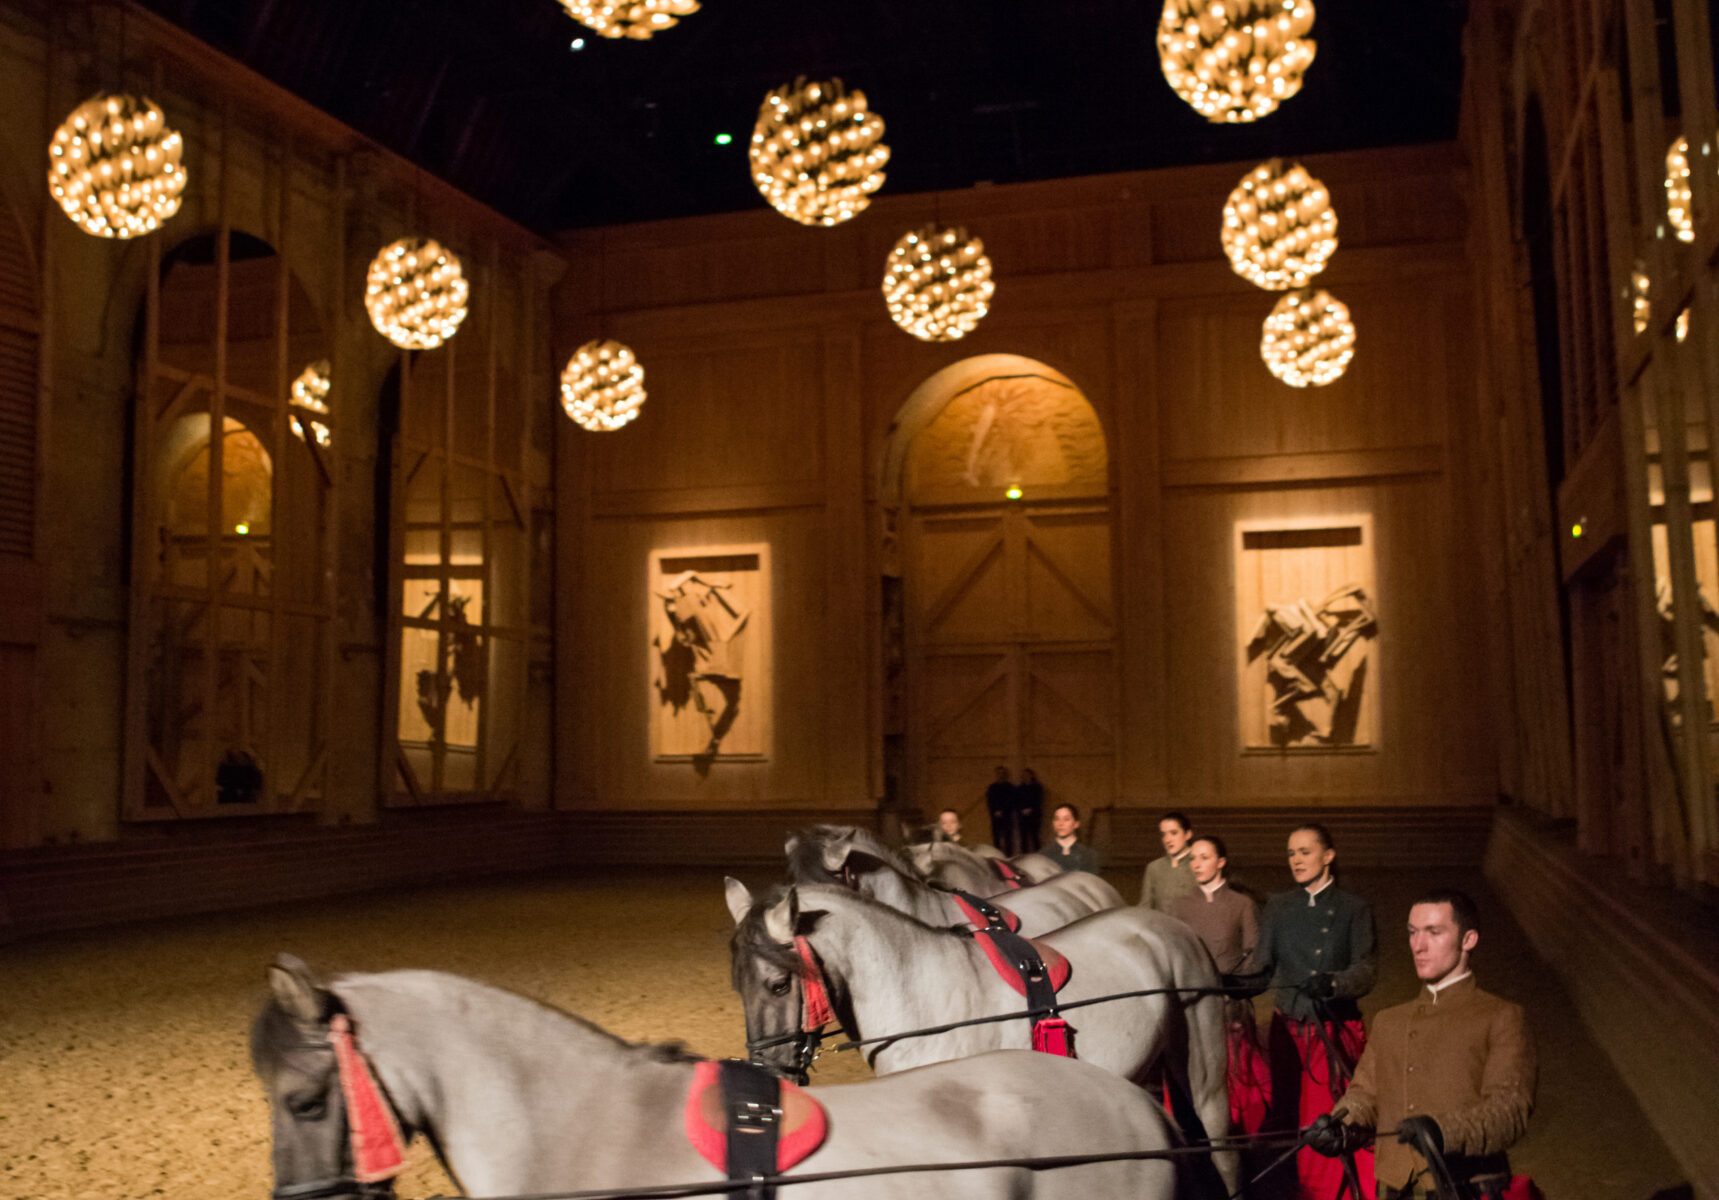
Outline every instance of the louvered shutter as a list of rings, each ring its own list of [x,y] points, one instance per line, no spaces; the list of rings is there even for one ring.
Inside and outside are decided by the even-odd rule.
[[[37,417],[40,326],[35,261],[15,213],[0,198],[0,554],[28,557],[33,554],[37,461]]]

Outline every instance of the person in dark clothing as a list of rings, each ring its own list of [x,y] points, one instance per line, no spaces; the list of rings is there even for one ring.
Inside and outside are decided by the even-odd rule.
[[[1238,980],[1250,988],[1276,984],[1276,1002],[1269,1038],[1272,1104],[1266,1130],[1302,1130],[1341,1099],[1367,1042],[1357,1000],[1373,988],[1376,970],[1376,931],[1370,907],[1364,899],[1337,886],[1332,869],[1336,855],[1331,835],[1321,824],[1309,823],[1294,830],[1288,840],[1288,861],[1296,887],[1270,896],[1261,919],[1260,938],[1250,973]],[[1342,1167],[1305,1146],[1297,1157],[1298,1200],[1333,1200],[1342,1181]],[[1371,1150],[1357,1154],[1363,1178],[1372,1171]]]
[[[1040,850],[1044,807],[1044,789],[1032,768],[1023,769],[1022,780],[1016,790],[1016,812],[1019,841],[1019,852],[1023,854]]]
[[[1053,842],[1041,851],[1068,870],[1083,870],[1096,875],[1101,871],[1102,864],[1097,850],[1079,840],[1080,816],[1078,807],[1065,803],[1055,807],[1052,814]]]
[[[997,766],[995,780],[987,787],[985,798],[991,824],[992,844],[1006,855],[1011,856],[1017,853],[1017,789],[1006,766]]]

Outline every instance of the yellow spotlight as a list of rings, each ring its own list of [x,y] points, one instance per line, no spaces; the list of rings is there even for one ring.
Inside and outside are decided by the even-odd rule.
[[[1571,526],[1571,534],[1572,538],[1579,539],[1583,537],[1585,532],[1585,527],[1583,523],[1579,521]]]
[[[250,532],[248,524],[242,522],[234,525],[234,532],[241,536],[246,536]]]
[[[1017,485],[1011,485],[1005,492],[1006,498],[1012,501],[1021,499],[1023,495],[1022,489]]]

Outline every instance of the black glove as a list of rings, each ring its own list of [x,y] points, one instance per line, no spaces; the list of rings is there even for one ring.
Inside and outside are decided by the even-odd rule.
[[[1415,1115],[1402,1119],[1398,1124],[1397,1138],[1399,1142],[1420,1152],[1425,1159],[1443,1154],[1444,1142],[1442,1131],[1436,1121],[1431,1116]]]
[[[1313,975],[1303,986],[1306,993],[1310,998],[1316,1001],[1328,1001],[1336,996],[1336,981],[1334,975],[1324,972]]]
[[[1335,1158],[1358,1149],[1366,1144],[1368,1137],[1367,1131],[1346,1123],[1327,1112],[1315,1119],[1303,1136],[1305,1144],[1325,1157]]]

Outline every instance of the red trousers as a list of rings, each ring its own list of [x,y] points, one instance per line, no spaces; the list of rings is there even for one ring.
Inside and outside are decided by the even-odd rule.
[[[1272,1096],[1270,1067],[1260,1041],[1249,1001],[1240,1001],[1249,1008],[1243,1013],[1231,1011],[1225,1024],[1228,1055],[1227,1076],[1232,1134],[1251,1134],[1258,1133],[1265,1123]]]
[[[1302,1129],[1331,1109],[1347,1087],[1348,1074],[1340,1067],[1333,1072],[1330,1047],[1338,1049],[1351,1073],[1365,1046],[1365,1029],[1360,1019],[1328,1023],[1323,1038],[1316,1023],[1298,1021],[1274,1012],[1269,1041],[1273,1103],[1269,1127],[1280,1130]],[[1342,1162],[1305,1147],[1296,1155],[1296,1200],[1335,1200],[1344,1181]],[[1370,1148],[1356,1152],[1356,1164],[1363,1195],[1355,1200],[1375,1200],[1374,1157]]]

